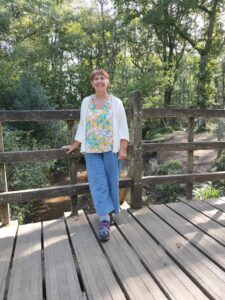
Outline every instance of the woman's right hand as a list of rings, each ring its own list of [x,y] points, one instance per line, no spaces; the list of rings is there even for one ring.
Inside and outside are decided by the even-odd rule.
[[[70,145],[62,146],[64,147],[60,148],[66,150],[66,154],[69,154],[73,152],[78,148],[79,144],[76,142]]]

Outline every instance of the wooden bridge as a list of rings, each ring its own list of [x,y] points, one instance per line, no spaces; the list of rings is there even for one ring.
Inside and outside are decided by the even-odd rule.
[[[195,117],[225,118],[225,110],[175,109],[143,109],[140,93],[132,93],[132,111],[128,111],[131,121],[131,142],[129,147],[130,167],[128,177],[120,180],[120,187],[131,188],[131,209],[123,211],[115,220],[115,224],[112,228],[110,242],[100,243],[96,237],[98,223],[95,215],[77,215],[77,195],[88,192],[88,183],[77,184],[77,163],[80,153],[68,156],[60,149],[14,152],[5,152],[1,133],[2,127],[0,123],[0,217],[2,224],[0,228],[0,300],[73,299],[186,299],[225,299],[225,198],[211,200],[206,203],[191,200],[193,183],[206,181],[225,180],[225,171],[201,174],[194,172],[194,150],[207,149],[225,150],[225,141],[194,143],[194,121]],[[26,161],[50,160],[59,158],[69,159],[70,185],[20,191],[7,191],[6,168],[8,163],[20,163]],[[67,215],[62,219],[18,226],[16,222],[10,222],[9,207],[11,203],[40,200],[65,195],[71,195],[71,218]],[[142,118],[157,118],[165,117],[188,118],[187,143],[154,143],[141,140]],[[154,152],[161,151],[187,151],[187,174],[142,177],[142,155],[144,151]],[[149,183],[153,184],[174,183],[186,183],[186,200],[179,203],[142,207],[142,186]],[[68,140],[72,139],[74,122],[79,118],[79,110],[65,110],[61,111],[0,111],[0,122],[66,120],[68,129]]]
[[[211,200],[207,202],[193,201],[150,206],[137,210],[122,211],[115,219],[115,225],[111,227],[111,239],[105,243],[100,243],[96,237],[98,229],[98,220],[96,215],[88,215],[80,214],[74,218],[67,215],[62,219],[18,226],[16,222],[0,229],[0,299],[17,300],[21,299],[25,300],[100,299],[178,299],[225,299],[225,198]]]

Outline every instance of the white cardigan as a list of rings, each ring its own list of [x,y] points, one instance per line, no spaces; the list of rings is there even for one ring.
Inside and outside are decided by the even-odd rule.
[[[129,132],[127,122],[127,120],[124,107],[121,100],[118,98],[112,95],[112,100],[113,122],[113,152],[115,153],[119,152],[120,146],[120,140],[123,139],[129,141]],[[74,139],[80,142],[81,144],[81,152],[85,153],[86,143],[86,117],[88,108],[88,104],[91,96],[88,96],[83,99],[81,106],[80,116],[80,120],[75,137]]]

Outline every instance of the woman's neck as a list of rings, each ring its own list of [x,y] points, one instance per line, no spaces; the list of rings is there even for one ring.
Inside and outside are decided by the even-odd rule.
[[[109,95],[108,92],[96,92],[95,94],[95,98],[99,100],[106,100],[104,99],[108,98]]]

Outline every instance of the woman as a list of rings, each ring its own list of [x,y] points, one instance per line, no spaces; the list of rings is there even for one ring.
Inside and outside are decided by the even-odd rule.
[[[80,120],[73,144],[64,147],[68,153],[74,152],[81,143],[81,152],[85,153],[86,166],[87,170],[90,189],[96,212],[100,219],[99,234],[99,239],[106,242],[110,236],[110,217],[111,213],[119,213],[120,209],[119,204],[119,175],[121,160],[127,159],[127,147],[129,139],[129,133],[125,111],[121,100],[108,93],[109,83],[109,75],[104,69],[98,69],[91,72],[91,85],[96,93],[85,98],[82,102],[81,107]]]

